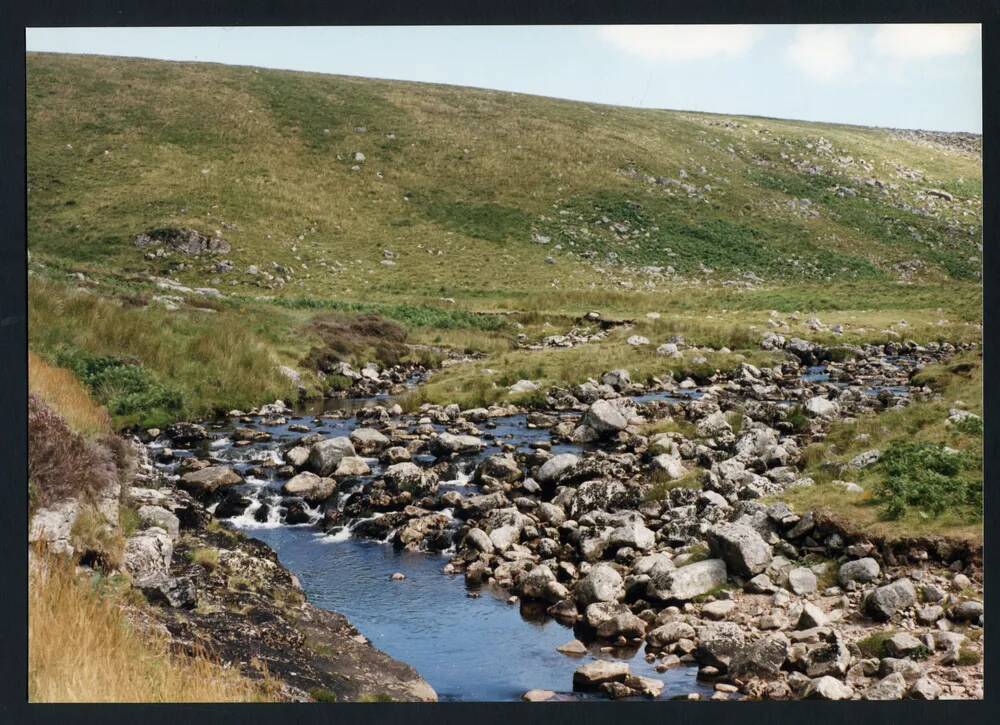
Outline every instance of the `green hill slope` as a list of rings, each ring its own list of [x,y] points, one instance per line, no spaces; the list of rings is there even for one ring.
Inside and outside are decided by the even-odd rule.
[[[423,293],[457,295],[616,281],[628,268],[671,267],[680,277],[699,277],[705,265],[720,279],[747,274],[791,280],[894,279],[913,270],[930,279],[975,279],[980,270],[981,168],[979,156],[934,142],[917,143],[886,130],[602,106],[483,90],[203,64],[35,54],[28,56],[30,249],[77,262],[142,268],[141,254],[128,243],[137,233],[151,227],[178,226],[219,233],[233,243],[236,268],[281,266],[294,269],[288,286],[297,293],[354,295]],[[612,278],[593,275],[593,264],[608,265]],[[395,266],[382,265],[384,249],[396,254]],[[926,193],[934,188],[953,196],[950,201]]]
[[[82,354],[136,360],[154,379],[125,386],[135,403],[115,413],[118,423],[151,409],[192,412],[289,393],[289,382],[274,374],[277,364],[300,365],[316,338],[308,323],[318,313],[378,312],[405,325],[413,341],[503,355],[519,331],[533,338],[565,330],[586,308],[641,321],[645,312],[665,313],[650,333],[702,331],[716,341],[758,338],[769,310],[838,313],[848,339],[872,339],[905,315],[908,336],[976,337],[981,289],[982,190],[980,137],[605,106],[478,89],[215,65],[87,56],[28,54],[28,190],[32,347],[81,372],[105,369]],[[229,241],[230,252],[214,256],[159,255],[132,243],[141,231],[185,227]],[[184,296],[156,284],[164,276],[190,288],[213,287],[221,297]],[[499,311],[522,313],[513,320],[480,315]]]

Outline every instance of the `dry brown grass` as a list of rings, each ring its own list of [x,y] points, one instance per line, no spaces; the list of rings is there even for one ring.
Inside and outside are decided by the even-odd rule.
[[[86,435],[100,434],[110,432],[110,420],[106,409],[93,401],[84,387],[69,370],[51,365],[30,350],[28,356],[29,371],[28,375],[29,391],[38,395],[52,408],[67,421],[71,428]]]
[[[90,583],[75,576],[67,563],[48,559],[46,566],[33,569],[29,579],[29,653],[28,694],[30,702],[171,702],[262,701],[273,699],[266,684],[257,683],[204,657],[190,657],[170,653],[164,637],[141,634],[130,628],[115,596],[100,596]]]

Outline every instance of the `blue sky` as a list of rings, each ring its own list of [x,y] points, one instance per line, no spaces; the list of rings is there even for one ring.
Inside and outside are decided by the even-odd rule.
[[[71,28],[27,30],[27,50],[116,55],[211,62],[475,86],[604,103],[909,128],[982,132],[981,33],[978,25],[701,26],[660,26],[504,26],[211,28]]]

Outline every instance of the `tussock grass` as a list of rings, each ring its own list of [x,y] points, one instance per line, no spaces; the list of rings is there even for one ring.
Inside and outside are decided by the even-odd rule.
[[[111,597],[104,598],[86,579],[76,577],[68,563],[48,558],[43,566],[33,567],[29,580],[28,640],[29,644],[28,697],[30,702],[221,702],[262,701],[273,699],[266,688],[204,657],[190,657],[170,652],[167,641],[158,634],[137,632],[128,622],[118,601]]]
[[[73,430],[88,435],[110,433],[110,419],[106,409],[94,402],[88,393],[71,371],[49,364],[29,349],[28,356],[28,376],[29,392],[37,394],[56,412],[63,417]]]
[[[290,398],[292,384],[278,373],[274,351],[236,309],[212,314],[180,311],[173,313],[157,308],[126,308],[111,299],[34,278],[29,285],[29,341],[40,354],[60,357],[82,374],[94,373],[92,393],[115,412],[114,423],[120,428],[131,424],[158,425],[179,417],[197,415],[229,407],[248,407],[265,399]],[[103,357],[119,363],[111,378],[106,373],[114,366]]]

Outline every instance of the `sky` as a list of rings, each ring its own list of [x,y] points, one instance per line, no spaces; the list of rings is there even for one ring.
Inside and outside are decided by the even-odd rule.
[[[617,105],[751,115],[878,126],[982,133],[981,33],[979,25],[896,25],[511,26],[152,28],[42,28],[26,30],[26,50],[111,55],[210,62],[480,87]]]

